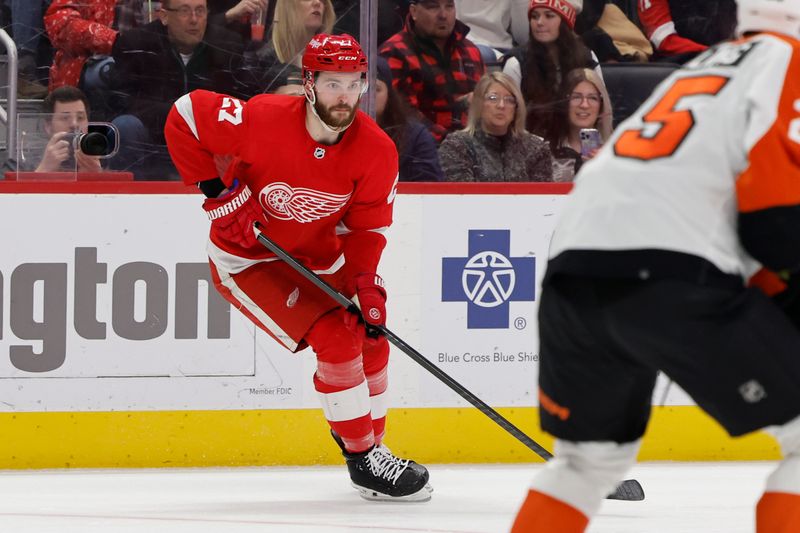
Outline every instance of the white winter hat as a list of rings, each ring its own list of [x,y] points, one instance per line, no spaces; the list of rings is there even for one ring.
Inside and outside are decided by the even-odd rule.
[[[539,8],[547,8],[553,10],[564,19],[571,29],[574,29],[576,18],[578,14],[582,11],[583,0],[531,0],[528,12],[529,18],[532,10]]]

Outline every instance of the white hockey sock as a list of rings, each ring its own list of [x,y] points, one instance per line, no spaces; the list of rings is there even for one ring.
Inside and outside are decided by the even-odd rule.
[[[598,510],[604,498],[613,491],[634,463],[642,440],[624,444],[612,442],[575,442],[556,440],[554,457],[534,479],[531,488],[571,505],[588,517],[592,517]]]
[[[784,457],[774,472],[768,477],[766,485],[766,492],[776,492],[800,494],[800,416],[782,426],[768,428],[767,431],[775,436],[781,447]]]

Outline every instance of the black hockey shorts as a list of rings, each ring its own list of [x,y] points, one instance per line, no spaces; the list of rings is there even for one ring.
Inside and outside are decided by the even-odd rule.
[[[800,415],[800,332],[768,297],[756,289],[714,288],[676,280],[613,280],[557,276],[543,286],[539,310],[540,360],[540,411],[542,428],[559,438],[574,441],[603,441],[630,442],[643,436],[650,413],[652,394],[658,369],[669,376],[734,437],[768,426],[782,424]]]

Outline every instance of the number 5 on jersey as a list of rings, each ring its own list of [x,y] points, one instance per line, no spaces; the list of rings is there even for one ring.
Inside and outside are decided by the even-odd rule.
[[[730,79],[728,77],[713,75],[677,79],[656,105],[642,116],[645,127],[638,129],[627,129],[618,139],[614,146],[616,156],[648,161],[672,156],[695,126],[695,118],[691,109],[676,109],[684,98],[694,96],[716,96]],[[658,130],[654,133],[645,133],[652,132],[654,127]]]

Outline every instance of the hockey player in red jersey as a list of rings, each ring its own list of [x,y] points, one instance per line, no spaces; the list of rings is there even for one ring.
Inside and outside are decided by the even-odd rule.
[[[262,94],[246,102],[208,91],[195,91],[180,98],[170,111],[165,130],[169,151],[186,184],[197,184],[207,197],[203,206],[211,221],[208,253],[215,286],[243,314],[293,352],[310,346],[316,355],[317,367],[313,381],[334,438],[342,449],[353,484],[366,499],[423,501],[431,498],[427,469],[414,462],[396,457],[382,444],[387,408],[387,371],[389,348],[385,337],[370,337],[359,317],[342,309],[332,299],[265,249],[255,238],[253,222],[261,222],[266,235],[341,292],[358,300],[366,326],[385,324],[386,291],[376,270],[385,244],[384,230],[391,224],[399,158],[392,142],[370,118],[357,109],[366,88],[367,59],[357,41],[348,35],[319,35],[309,41],[302,60],[305,98]],[[219,176],[214,156],[232,156],[232,162],[223,176]]]
[[[534,479],[513,526],[512,533],[583,533],[604,499],[635,461],[650,414],[652,394],[659,369],[669,376],[733,437],[765,429],[778,441],[784,458],[769,476],[755,512],[757,533],[800,532],[800,330],[780,305],[757,287],[793,285],[800,276],[800,3],[796,0],[738,0],[739,39],[714,46],[663,82],[637,113],[621,124],[600,153],[580,171],[554,230],[538,313],[540,341],[539,403],[542,428],[557,437],[553,458]],[[781,274],[770,283],[754,280],[755,287],[745,287],[745,281],[762,268]]]

